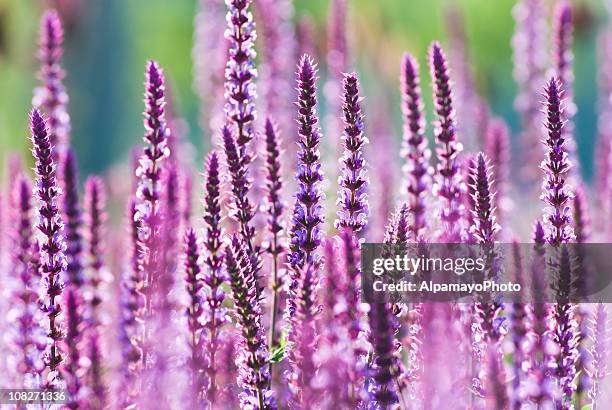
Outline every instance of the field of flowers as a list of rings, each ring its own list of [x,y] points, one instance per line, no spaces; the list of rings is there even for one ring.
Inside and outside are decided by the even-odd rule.
[[[131,162],[104,175],[87,175],[81,188],[75,152],[63,59],[64,30],[59,12],[48,8],[40,18],[38,87],[34,90],[31,111],[22,114],[29,127],[34,172],[27,168],[32,159],[8,152],[0,211],[0,350],[0,388],[64,390],[68,395],[65,404],[14,404],[12,408],[133,409],[608,409],[612,400],[608,362],[609,336],[608,301],[574,302],[574,291],[589,279],[578,275],[579,255],[569,254],[565,244],[609,241],[612,230],[612,30],[600,33],[598,132],[594,181],[590,186],[582,180],[576,135],[572,41],[575,11],[570,1],[558,0],[551,9],[544,0],[518,0],[512,14],[516,25],[512,45],[515,60],[514,75],[519,91],[513,104],[521,124],[514,150],[510,130],[474,89],[460,36],[443,45],[433,38],[427,56],[432,88],[421,87],[420,55],[397,55],[403,126],[401,152],[394,148],[387,101],[370,101],[350,63],[346,0],[330,0],[328,42],[324,55],[314,43],[310,20],[294,18],[291,0],[201,0],[195,21],[194,80],[200,101],[200,126],[212,138],[204,160],[196,159],[168,80],[173,75],[154,60],[144,61],[143,141],[130,152]],[[426,243],[514,244],[513,271],[509,275],[519,282],[526,276],[538,279],[523,285],[554,293],[556,303],[500,302],[476,298],[473,303],[393,302],[383,295],[378,304],[361,301],[360,248],[365,241],[392,244]],[[535,258],[525,261],[518,245],[532,242]],[[431,101],[435,122],[427,123],[425,101]],[[122,218],[110,217],[118,206],[124,210]],[[461,33],[459,15],[450,17]],[[325,69],[324,81],[319,78],[319,65]],[[558,250],[552,257],[544,247]]]

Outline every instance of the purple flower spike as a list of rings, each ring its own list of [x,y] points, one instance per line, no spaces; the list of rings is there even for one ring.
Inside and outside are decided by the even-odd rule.
[[[524,180],[532,184],[539,180],[539,173],[537,165],[541,158],[540,133],[542,118],[538,101],[538,89],[545,80],[544,76],[547,66],[547,48],[548,36],[547,11],[542,0],[519,0],[513,10],[516,26],[512,42],[514,53],[514,77],[518,87],[518,92],[514,105],[520,116],[521,122],[520,147],[526,158],[524,165],[521,170]]]
[[[236,233],[231,238],[231,242],[225,249],[225,263],[229,277],[238,323],[238,328],[242,336],[241,345],[242,349],[236,363],[239,368],[239,383],[243,390],[241,397],[241,407],[261,410],[268,409],[277,409],[276,404],[269,387],[271,381],[268,362],[269,354],[263,327],[261,321],[261,310],[257,293],[256,272],[252,265],[246,245]]]
[[[403,138],[403,149],[402,156],[406,159],[405,170],[407,181],[407,188],[410,200],[410,211],[413,219],[410,228],[413,238],[421,241],[427,227],[426,214],[425,196],[429,189],[431,170],[429,163],[431,152],[428,148],[428,144],[425,134],[425,126],[419,76],[419,66],[415,59],[406,52],[402,58],[401,71],[402,112],[404,117]]]
[[[492,189],[493,181],[491,167],[487,156],[482,152],[477,154],[476,158],[472,160],[469,172],[470,190],[472,196],[474,209],[472,211],[474,218],[474,223],[470,230],[479,243],[490,244],[494,242],[495,236],[500,228],[499,224],[496,222],[494,201],[496,194]]]
[[[149,356],[153,327],[153,304],[154,293],[157,288],[157,281],[162,271],[164,255],[162,245],[163,238],[161,200],[162,194],[161,180],[163,175],[162,168],[164,159],[169,156],[168,142],[169,132],[165,117],[165,94],[163,73],[156,62],[149,61],[146,68],[144,124],[145,128],[144,140],[146,145],[135,174],[140,178],[137,189],[138,211],[135,217],[139,222],[139,246],[142,252],[139,270],[143,273],[141,289],[144,299],[145,312],[143,314],[144,327],[142,341],[142,363],[146,370],[152,365]]]
[[[102,409],[106,408],[107,402],[107,389],[103,379],[103,368],[102,364],[103,358],[100,347],[98,332],[95,331],[90,334],[88,341],[88,354],[90,361],[90,366],[89,370],[91,394],[90,393],[89,402],[90,408],[95,409]]]
[[[169,156],[168,143],[169,131],[165,117],[165,92],[163,71],[155,61],[148,61],[146,71],[144,125],[145,129],[144,140],[147,145],[136,172],[141,179],[138,188],[138,198],[149,205],[150,211],[143,210],[144,215],[159,213],[159,200],[161,196],[160,182],[162,178],[162,161]]]
[[[226,3],[228,8],[227,19],[228,26],[225,33],[226,38],[230,44],[229,53],[225,73],[225,96],[226,102],[225,109],[227,122],[232,125],[232,131],[235,136],[240,161],[246,166],[253,158],[247,151],[247,146],[254,137],[253,124],[256,119],[255,99],[257,95],[255,82],[257,71],[254,64],[255,56],[255,41],[256,37],[255,26],[250,8],[252,0],[227,0]]]
[[[83,317],[83,306],[80,301],[81,297],[76,295],[75,289],[69,288],[66,298],[66,317],[67,325],[66,338],[67,362],[64,375],[67,389],[70,395],[70,401],[67,406],[71,409],[78,409],[82,407],[84,399],[82,392],[83,385],[81,367],[80,363],[82,346],[81,341],[83,337],[84,326]]]
[[[298,189],[295,206],[293,212],[290,251],[290,261],[293,266],[301,266],[316,259],[316,250],[320,247],[322,234],[320,226],[323,222],[322,203],[324,196],[320,186],[323,179],[323,174],[321,168],[319,146],[321,137],[316,110],[316,90],[317,68],[310,56],[304,55],[300,61],[297,74],[298,92],[298,131],[299,135],[298,170],[296,176],[298,183]]]
[[[63,52],[62,46],[63,40],[63,29],[57,10],[47,10],[42,16],[40,24],[40,42],[39,57],[41,65],[39,73],[39,77],[43,85],[35,90],[33,105],[41,107],[48,117],[49,136],[51,145],[57,147],[54,154],[54,158],[56,162],[64,148],[68,144],[71,129],[69,116],[67,111],[68,97],[63,82],[65,75],[60,63]]]
[[[265,125],[267,182],[266,181],[268,205],[267,203],[267,211],[269,215],[268,224],[268,228],[271,236],[270,243],[268,250],[272,258],[272,287],[273,295],[270,331],[270,342],[273,347],[278,343],[276,329],[278,310],[279,294],[282,284],[279,278],[279,257],[285,249],[281,241],[281,236],[283,232],[283,213],[285,206],[281,197],[283,187],[280,158],[281,154],[278,131],[275,124],[267,117]]]
[[[510,407],[514,410],[520,410],[524,402],[524,395],[522,390],[526,375],[525,368],[527,361],[526,350],[526,346],[528,342],[528,333],[530,329],[528,305],[524,303],[522,295],[517,295],[516,300],[510,305],[509,322],[510,332],[512,336],[512,394],[510,398]],[[513,240],[512,247],[514,281],[524,286],[524,274],[523,257],[519,243]]]
[[[508,180],[510,160],[510,144],[508,127],[504,121],[496,118],[490,121],[488,125],[486,139],[486,152],[491,161],[495,174],[495,189],[497,193],[494,202],[497,213],[497,217],[503,224],[502,215],[502,211],[507,211],[506,196],[505,198],[507,180]]]
[[[578,340],[577,323],[575,319],[575,305],[569,303],[572,288],[573,264],[575,264],[569,251],[566,247],[561,247],[553,267],[557,273],[555,288],[557,301],[554,307],[553,316],[554,326],[550,333],[552,341],[556,344],[557,350],[554,360],[555,366],[553,373],[557,380],[557,386],[559,390],[559,396],[555,398],[557,409],[573,409],[571,399],[576,389],[574,382],[576,374],[576,364],[578,357]]]
[[[92,294],[90,302],[92,307],[92,320],[95,326],[98,320],[97,315],[97,309],[102,301],[99,288],[104,279],[104,259],[103,238],[104,234],[103,230],[106,217],[105,210],[105,193],[103,181],[99,177],[91,176],[86,180],[85,187],[85,195],[86,225],[87,229],[86,234],[86,250],[88,257],[88,266],[90,269],[90,282]]]
[[[441,198],[443,205],[440,211],[440,218],[444,227],[438,236],[448,242],[460,242],[463,234],[461,220],[463,216],[462,195],[464,188],[459,167],[457,156],[462,150],[462,145],[457,141],[455,115],[451,85],[446,59],[438,42],[433,42],[430,53],[430,62],[437,119],[435,123],[435,135],[438,146],[436,153],[439,160],[434,188],[434,192]]]
[[[556,4],[555,12],[553,22],[554,46],[553,61],[555,68],[555,74],[565,92],[566,99],[570,97],[573,80],[572,64],[573,60],[572,47],[572,32],[573,28],[572,7],[569,1],[561,1]],[[573,107],[570,110],[570,117],[573,113]]]
[[[186,312],[189,335],[188,341],[189,351],[188,364],[190,375],[190,388],[191,400],[193,400],[192,406],[202,405],[200,398],[206,384],[206,380],[204,371],[206,367],[206,362],[205,353],[207,349],[205,345],[204,328],[202,318],[204,314],[204,307],[202,293],[203,284],[201,280],[201,269],[199,264],[200,254],[199,246],[195,232],[191,227],[186,231],[184,239],[185,269],[186,274],[185,278],[187,291],[190,299]]]
[[[319,306],[317,300],[319,266],[314,263],[308,263],[301,272],[296,297],[296,312],[287,337],[290,345],[288,357],[291,368],[288,377],[292,395],[290,401],[291,408],[302,409],[316,408],[316,403],[319,398],[313,380],[317,372],[318,367],[315,361],[314,356],[317,350],[317,333],[316,322],[319,312]]]
[[[72,149],[68,148],[63,156],[61,169],[62,173],[63,191],[63,217],[65,221],[66,243],[66,254],[67,266],[66,270],[68,282],[77,289],[84,285],[82,256],[83,244],[82,233],[81,231],[83,222],[79,202],[77,166],[75,154]]]
[[[207,343],[209,355],[207,359],[207,370],[209,381],[206,397],[213,407],[217,400],[219,385],[217,380],[217,374],[220,370],[216,357],[217,350],[222,348],[221,329],[229,320],[227,313],[227,309],[223,306],[226,296],[222,288],[222,284],[227,281],[226,275],[223,269],[223,257],[221,241],[222,234],[221,223],[220,188],[219,163],[217,153],[213,151],[208,157],[206,165],[206,176],[204,206],[205,239],[204,244],[206,255],[204,262],[207,268],[203,275],[204,282],[208,289],[207,295],[205,300],[207,307],[206,313]]]
[[[134,386],[137,382],[137,377],[141,369],[143,349],[142,331],[141,326],[144,316],[145,298],[142,291],[144,285],[143,258],[143,244],[139,236],[142,222],[138,217],[135,199],[131,199],[128,204],[126,215],[129,228],[130,242],[130,256],[129,267],[124,275],[122,286],[121,303],[121,320],[120,335],[122,343],[122,358],[125,364],[122,370],[122,382],[119,394],[118,401],[125,407],[133,406],[136,398]]]
[[[12,203],[15,208],[13,212],[11,238],[14,244],[12,248],[10,270],[12,276],[18,279],[19,284],[13,295],[12,302],[18,310],[18,315],[16,319],[17,332],[15,337],[12,341],[18,354],[18,375],[21,386],[28,374],[38,374],[40,370],[39,362],[41,341],[44,342],[37,303],[38,297],[37,291],[39,275],[34,275],[30,266],[34,256],[32,250],[34,238],[32,215],[32,187],[30,181],[24,176],[19,174],[13,184]]]
[[[509,403],[505,381],[505,374],[499,352],[495,344],[490,344],[487,348],[488,355],[487,360],[487,379],[489,386],[486,393],[487,408],[492,409],[507,409]]]
[[[597,402],[602,393],[602,382],[609,373],[607,364],[608,356],[608,343],[609,337],[608,318],[606,306],[602,303],[598,303],[596,307],[592,323],[590,335],[592,340],[592,345],[590,349],[591,361],[591,366],[588,372],[592,382],[591,388],[588,394],[592,402],[592,410],[598,409]]]
[[[544,106],[546,110],[547,118],[546,127],[549,135],[545,141],[547,151],[545,159],[540,166],[545,173],[541,198],[547,205],[545,212],[545,220],[548,226],[547,238],[548,242],[554,245],[570,242],[575,238],[571,224],[571,211],[569,207],[569,202],[573,195],[570,188],[566,183],[571,164],[565,146],[566,137],[563,131],[563,127],[565,122],[564,117],[563,92],[559,80],[551,77],[545,88],[544,95],[546,99]]]
[[[317,68],[310,56],[305,55],[301,58],[298,68],[297,78],[298,100],[298,122],[299,146],[297,172],[298,190],[292,214],[288,260],[291,266],[290,277],[285,315],[290,324],[296,310],[296,299],[300,280],[301,270],[306,264],[318,262],[319,258],[318,250],[321,246],[322,236],[321,226],[323,222],[322,203],[325,197],[320,186],[323,180],[323,173],[321,169],[319,146],[321,139],[321,133],[318,125],[316,92]]]
[[[61,296],[64,286],[63,277],[66,267],[64,252],[65,247],[63,233],[63,226],[57,205],[58,197],[61,191],[57,185],[55,164],[53,158],[53,147],[50,140],[45,120],[37,109],[31,111],[30,119],[33,148],[32,152],[36,160],[35,170],[37,179],[36,194],[40,202],[38,211],[39,217],[38,229],[44,238],[41,245],[41,269],[45,296],[42,305],[48,319],[48,342],[44,357],[45,364],[49,371],[46,380],[53,387],[57,387],[60,381],[60,366],[63,360],[60,344],[64,337],[62,329],[61,310],[58,300]]]
[[[393,324],[395,320],[392,316],[391,312],[391,308],[389,304],[381,301],[380,303],[371,303],[368,316],[370,328],[370,336],[373,349],[373,361],[371,370],[373,381],[371,396],[372,401],[377,404],[379,408],[386,409],[398,402],[398,398],[394,384],[394,376],[396,363],[395,348],[395,330]]]
[[[365,229],[367,225],[367,219],[369,211],[366,192],[368,184],[368,179],[366,173],[367,164],[363,152],[368,140],[364,135],[363,115],[361,111],[361,103],[362,97],[359,96],[359,84],[356,74],[345,74],[343,83],[344,93],[344,101],[343,108],[345,129],[342,138],[344,149],[344,153],[341,159],[343,173],[339,180],[340,188],[337,204],[339,208],[335,224],[338,229],[349,228],[357,233]]]
[[[485,279],[494,279],[498,273],[495,268],[498,256],[492,246],[495,241],[496,235],[500,228],[496,221],[494,203],[495,193],[492,189],[492,174],[488,159],[484,153],[480,152],[471,162],[469,172],[470,191],[473,204],[473,224],[470,228],[470,232],[478,243],[483,244],[482,250],[487,263],[491,268],[486,272]],[[474,307],[479,320],[479,324],[489,341],[498,342],[503,334],[496,322],[503,307],[499,302],[492,301],[490,295],[479,295],[479,301]]]
[[[252,185],[252,181],[249,177],[245,164],[241,159],[240,154],[240,148],[229,127],[226,125],[221,129],[225,152],[227,167],[231,179],[232,203],[231,215],[240,225],[240,232],[245,241],[250,252],[253,252],[254,248],[253,240],[255,235],[255,229],[252,225],[252,220],[255,213],[255,207],[251,202],[248,195]]]

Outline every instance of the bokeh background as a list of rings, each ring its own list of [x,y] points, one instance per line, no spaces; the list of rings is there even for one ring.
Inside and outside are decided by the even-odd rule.
[[[39,16],[45,7],[52,6],[60,9],[66,28],[64,66],[68,74],[65,81],[70,97],[69,108],[73,126],[72,141],[78,155],[82,175],[104,172],[110,165],[126,160],[130,147],[140,143],[142,134],[142,88],[144,63],[149,58],[157,59],[166,69],[175,99],[176,108],[187,124],[187,135],[201,154],[210,143],[210,137],[200,128],[198,120],[198,99],[194,90],[192,48],[197,0],[0,0],[0,152],[28,149],[27,115],[31,102],[38,64],[35,56]],[[429,89],[426,61],[427,48],[434,38],[446,45],[452,40],[447,21],[448,10],[458,11],[464,20],[467,49],[479,93],[488,101],[494,114],[505,118],[515,132],[519,128],[513,108],[516,87],[512,77],[513,68],[511,42],[514,24],[511,12],[515,0],[349,0],[349,32],[351,61],[360,74],[369,108],[383,96],[392,112],[392,126],[399,139],[400,117],[398,88],[399,62],[402,51],[407,50],[418,56],[422,67],[424,91]],[[588,180],[592,172],[592,157],[596,132],[596,110],[597,90],[596,57],[597,32],[608,20],[606,9],[600,0],[575,1],[575,99],[579,109],[575,119],[583,172]],[[315,25],[314,36],[318,51],[324,53],[329,0],[294,0],[296,18],[308,14]],[[429,92],[425,92],[427,106],[431,109]],[[0,169],[4,169],[4,155],[0,155]]]

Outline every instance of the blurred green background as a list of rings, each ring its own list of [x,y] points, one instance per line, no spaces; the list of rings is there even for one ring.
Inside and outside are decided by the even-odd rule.
[[[47,2],[30,0],[0,0],[0,140],[0,167],[8,150],[28,150],[27,117],[38,67],[35,57],[39,16],[46,5],[57,7],[63,15],[66,33],[64,65],[68,75],[65,81],[70,97],[69,108],[73,126],[72,141],[77,151],[82,175],[91,172],[102,172],[111,164],[127,159],[129,147],[140,143],[142,134],[142,88],[144,64],[147,59],[157,59],[166,70],[181,114],[189,124],[189,138],[202,152],[210,140],[198,127],[198,100],[193,90],[192,39],[196,0],[60,0]],[[511,10],[515,0],[349,0],[349,32],[352,58],[361,76],[366,96],[382,93],[392,100],[395,130],[399,130],[398,79],[400,55],[404,49],[419,57],[422,73],[426,74],[426,54],[428,46],[434,38],[447,45],[444,15],[450,4],[461,10],[465,21],[468,51],[472,60],[478,90],[489,102],[494,114],[503,116],[516,132],[518,127],[513,105],[516,89],[512,76],[512,53],[510,42],[514,26]],[[575,74],[575,98],[580,110],[575,120],[581,140],[580,153],[585,175],[592,173],[591,159],[596,131],[596,37],[598,29],[606,23],[607,15],[600,0],[574,1],[576,11]],[[329,0],[294,0],[296,15],[310,15],[316,25],[315,36],[321,50],[325,45],[325,32]],[[424,90],[429,91],[429,76],[423,75]]]

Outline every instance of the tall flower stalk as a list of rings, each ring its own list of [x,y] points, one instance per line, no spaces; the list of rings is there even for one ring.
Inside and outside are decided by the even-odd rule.
[[[186,274],[185,279],[187,292],[189,296],[189,301],[186,312],[189,335],[188,340],[189,351],[188,364],[190,376],[190,391],[191,405],[195,406],[203,402],[202,397],[204,388],[206,384],[205,372],[206,362],[205,353],[207,348],[204,344],[205,339],[204,335],[205,331],[202,318],[204,314],[204,306],[202,294],[203,283],[202,283],[200,263],[200,250],[195,231],[190,227],[186,232],[184,238],[185,270]]]
[[[521,295],[517,295],[511,306],[509,317],[509,327],[513,349],[512,352],[512,369],[513,377],[511,385],[512,391],[510,398],[510,407],[514,410],[520,410],[525,400],[523,391],[526,375],[525,367],[528,360],[526,353],[526,348],[528,341],[528,334],[531,325],[529,315],[530,311],[528,306]],[[524,287],[524,263],[523,256],[520,245],[516,240],[512,244],[513,274],[513,280]]]
[[[520,145],[527,159],[521,169],[523,179],[531,184],[535,184],[539,179],[537,164],[541,158],[540,135],[539,131],[541,127],[542,117],[538,103],[539,99],[538,90],[543,82],[548,60],[547,55],[547,14],[543,0],[519,0],[513,10],[513,14],[516,22],[515,31],[512,39],[514,67],[513,74],[518,87],[518,93],[514,103],[515,108],[519,114],[521,123]]]
[[[206,252],[204,260],[207,269],[203,272],[203,280],[208,290],[205,300],[207,306],[205,323],[208,351],[206,371],[209,379],[206,395],[208,401],[214,406],[217,401],[221,387],[217,378],[220,368],[217,357],[217,351],[222,347],[223,341],[221,329],[229,321],[226,308],[222,306],[227,297],[222,287],[223,283],[229,282],[223,269],[223,262],[221,218],[219,161],[216,151],[209,154],[206,165],[205,181],[204,214],[205,233],[204,246]]]
[[[16,320],[17,330],[12,342],[17,351],[18,368],[17,368],[19,385],[23,385],[28,375],[37,375],[40,371],[40,361],[39,357],[42,343],[42,330],[39,323],[40,315],[37,309],[37,275],[33,274],[31,266],[33,254],[32,250],[34,238],[32,212],[32,184],[25,176],[20,174],[13,185],[12,202],[16,208],[12,213],[12,226],[11,238],[14,244],[11,254],[11,274],[18,280],[18,284],[13,294],[12,303],[17,307],[18,311]]]
[[[595,308],[590,333],[592,344],[590,349],[591,361],[591,365],[588,372],[592,382],[591,388],[588,393],[591,403],[591,409],[596,410],[600,408],[598,401],[602,393],[602,383],[604,379],[608,374],[608,367],[607,363],[608,357],[609,324],[606,306],[602,303],[598,303]]]
[[[571,212],[568,205],[573,195],[570,188],[566,182],[571,166],[565,146],[566,140],[566,135],[563,131],[565,121],[564,116],[563,91],[559,79],[551,78],[546,85],[544,92],[545,100],[544,105],[547,115],[546,127],[548,136],[544,142],[547,149],[546,157],[540,166],[545,173],[541,198],[547,206],[544,217],[548,229],[547,240],[550,244],[557,246],[562,243],[570,242],[575,238],[571,224]]]
[[[63,217],[65,222],[66,242],[66,257],[67,265],[66,270],[67,278],[70,288],[66,298],[67,312],[67,330],[66,339],[68,362],[66,368],[67,378],[66,376],[67,388],[72,400],[68,405],[72,408],[78,408],[82,400],[81,393],[82,384],[80,375],[82,366],[81,361],[81,351],[84,346],[82,342],[86,324],[84,320],[85,313],[84,309],[83,289],[85,282],[83,271],[83,257],[82,214],[79,202],[78,181],[76,158],[72,149],[68,148],[61,159],[62,163],[60,169],[62,174],[63,190]]]
[[[344,133],[342,137],[344,148],[344,153],[341,159],[342,167],[342,174],[339,180],[340,188],[337,203],[339,210],[335,224],[338,229],[349,228],[356,233],[360,232],[366,228],[369,211],[366,191],[369,182],[366,173],[367,164],[363,152],[368,140],[364,135],[364,129],[363,116],[361,112],[361,98],[359,94],[359,83],[355,73],[344,75],[343,87],[344,91],[343,95]]]
[[[98,308],[102,301],[102,297],[100,291],[100,285],[103,283],[105,274],[104,269],[103,229],[106,218],[105,209],[104,211],[106,201],[103,182],[99,177],[91,176],[86,180],[85,187],[85,195],[86,225],[87,229],[86,234],[86,250],[88,262],[89,274],[89,282],[91,290],[91,318],[95,327],[99,323]]]
[[[403,148],[402,155],[405,159],[404,171],[407,178],[407,188],[412,218],[410,229],[412,235],[415,240],[422,240],[427,226],[425,196],[430,186],[431,170],[429,163],[431,152],[428,148],[428,144],[425,134],[425,126],[419,76],[419,67],[417,61],[410,54],[406,53],[402,56],[401,73],[401,79],[402,110],[404,123],[403,130]]]
[[[162,71],[156,62],[149,61],[146,70],[144,123],[145,129],[144,140],[146,144],[143,155],[140,160],[136,173],[140,178],[137,189],[138,205],[138,214],[134,217],[140,221],[139,240],[143,255],[139,267],[143,274],[141,291],[144,297],[144,321],[142,363],[146,370],[152,365],[149,357],[152,340],[155,285],[161,272],[163,263],[163,251],[161,247],[162,237],[162,213],[160,200],[162,195],[161,183],[163,174],[162,169],[163,160],[170,154],[167,145],[169,131],[165,118],[165,100],[164,77]]]
[[[42,308],[48,319],[48,341],[44,356],[44,362],[49,371],[46,377],[46,382],[52,387],[59,387],[61,383],[61,365],[64,359],[61,349],[61,342],[64,338],[64,333],[62,327],[60,300],[64,287],[63,277],[65,273],[66,263],[64,254],[65,248],[63,233],[63,226],[57,204],[61,190],[58,186],[56,176],[56,165],[53,158],[53,148],[45,120],[38,109],[33,109],[30,116],[31,135],[33,146],[33,154],[36,161],[35,169],[37,180],[36,195],[40,203],[38,208],[39,220],[37,228],[43,237],[40,258],[44,296],[42,304]]]
[[[470,189],[472,193],[474,221],[470,231],[478,243],[483,245],[482,249],[488,271],[485,274],[485,279],[494,279],[497,274],[496,268],[498,256],[494,248],[495,239],[500,227],[496,220],[494,203],[495,193],[492,188],[492,171],[488,159],[484,153],[478,153],[476,158],[472,160],[469,172]],[[496,324],[496,320],[502,308],[500,304],[491,300],[491,295],[483,294],[475,307],[484,336],[494,346],[502,337],[501,329]]]
[[[389,304],[384,301],[384,296],[380,302],[370,304],[370,311],[368,315],[370,330],[370,335],[374,356],[372,365],[373,379],[373,383],[371,395],[372,401],[379,405],[381,409],[386,409],[398,401],[398,396],[393,384],[396,364],[395,347],[395,332],[393,324],[394,320],[391,314],[391,308]]]
[[[267,181],[266,180],[267,194],[268,229],[271,236],[270,243],[268,249],[272,259],[272,280],[271,284],[272,292],[272,299],[270,329],[270,344],[272,347],[278,344],[278,336],[276,331],[277,319],[279,307],[279,293],[282,287],[282,283],[279,277],[280,265],[280,257],[284,250],[282,241],[283,227],[283,213],[285,206],[282,200],[281,192],[283,187],[281,165],[280,161],[281,151],[279,140],[278,129],[271,119],[267,117],[265,125],[266,159]]]
[[[292,214],[288,260],[291,267],[288,290],[289,292],[285,314],[289,320],[294,316],[296,308],[295,300],[301,267],[311,262],[317,262],[319,256],[317,251],[320,247],[322,238],[321,225],[323,223],[322,204],[324,197],[321,187],[323,176],[320,159],[319,145],[321,137],[316,110],[316,89],[317,71],[316,66],[310,56],[304,55],[300,61],[297,74],[298,94],[298,130],[299,140],[298,163],[296,178],[298,182],[298,190]]]
[[[269,386],[271,381],[268,364],[269,353],[261,320],[261,309],[257,293],[255,272],[250,259],[246,245],[238,235],[234,234],[231,238],[231,242],[225,249],[225,264],[228,273],[241,337],[241,351],[237,360],[239,364],[239,383],[244,391],[240,395],[241,407],[263,410],[276,408],[276,403]]]
[[[240,161],[245,168],[253,159],[252,154],[248,152],[248,146],[254,136],[253,124],[256,119],[256,112],[255,105],[257,72],[254,62],[256,56],[254,44],[256,38],[255,25],[250,8],[252,0],[230,0],[226,2],[228,8],[227,19],[227,28],[225,34],[230,46],[225,73],[225,103],[226,122],[232,125],[231,131],[235,136]]]
[[[504,212],[507,212],[508,208],[507,188],[506,188],[510,167],[510,141],[508,127],[504,121],[496,118],[490,121],[487,128],[485,152],[491,161],[495,174],[495,181],[494,185],[496,192],[494,200],[497,218],[503,226],[503,220]]]
[[[50,142],[56,149],[54,154],[54,161],[58,161],[60,155],[68,144],[71,129],[70,120],[67,110],[68,95],[63,84],[65,73],[61,66],[60,61],[63,54],[62,44],[64,39],[64,34],[62,25],[59,15],[56,10],[45,10],[40,22],[40,41],[39,53],[40,65],[39,78],[43,85],[36,89],[33,101],[33,106],[40,106],[47,116],[47,121],[50,133]]]
[[[436,119],[434,131],[437,145],[436,153],[439,161],[436,171],[436,177],[434,185],[434,193],[440,197],[443,205],[440,209],[440,219],[443,225],[437,237],[447,242],[460,242],[463,235],[462,221],[463,213],[462,197],[464,189],[464,185],[461,178],[457,156],[462,151],[462,146],[457,140],[455,113],[449,73],[445,56],[439,44],[434,42],[430,50],[430,62],[435,104]]]

